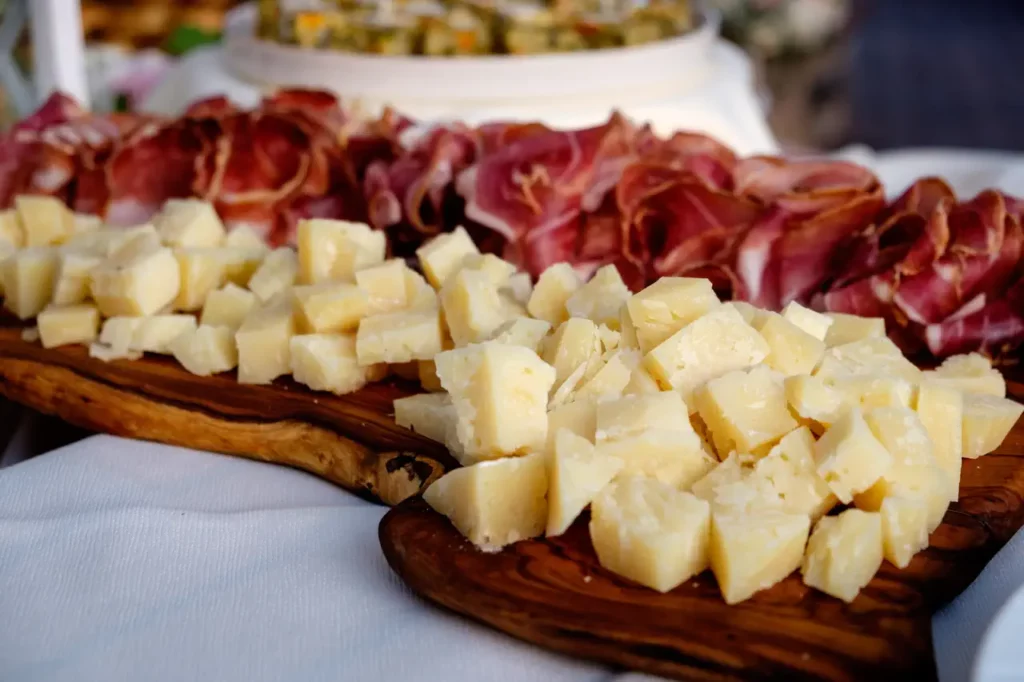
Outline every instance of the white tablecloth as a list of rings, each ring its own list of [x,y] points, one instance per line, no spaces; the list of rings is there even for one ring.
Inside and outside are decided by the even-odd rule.
[[[376,529],[383,510],[301,472],[234,458],[100,436],[30,459],[51,424],[34,417],[17,430],[0,459],[0,677],[3,682],[125,682],[383,680],[514,682],[652,679],[554,655],[433,608],[413,596],[389,571],[378,547]],[[1024,680],[1024,592],[1024,535],[1019,534],[973,586],[935,618],[934,639],[942,682]],[[920,171],[946,173],[965,193],[992,183],[1024,195],[1024,178],[1015,159],[1002,155],[958,155],[948,152],[868,158],[863,150],[848,150],[848,156],[873,162],[896,192]],[[0,409],[0,419],[16,420],[9,409]]]

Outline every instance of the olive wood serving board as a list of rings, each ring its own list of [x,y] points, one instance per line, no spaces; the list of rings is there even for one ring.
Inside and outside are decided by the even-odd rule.
[[[192,375],[170,358],[148,355],[139,360],[106,362],[89,357],[86,347],[71,346],[48,350],[22,339],[22,326],[0,319],[0,394],[11,400],[93,431],[256,459],[300,468],[370,499],[392,505],[420,492],[425,486],[457,464],[444,447],[394,424],[392,417],[392,400],[417,391],[412,383],[381,382],[344,397],[313,391],[287,379],[260,386],[239,384],[232,372],[205,378]]]
[[[416,496],[389,510],[379,525],[380,542],[389,565],[416,593],[441,606],[548,649],[625,668],[685,680],[826,680],[830,681],[933,680],[937,677],[931,638],[932,613],[963,591],[1024,522],[1024,420],[1018,424],[995,454],[963,462],[961,496],[931,538],[931,544],[902,571],[885,562],[875,578],[850,605],[804,586],[798,574],[738,605],[729,607],[723,602],[712,574],[707,571],[664,596],[600,568],[589,539],[586,518],[581,518],[562,537],[519,542],[496,553],[480,553],[444,518]],[[1010,393],[1021,400],[1024,385],[1010,382]]]

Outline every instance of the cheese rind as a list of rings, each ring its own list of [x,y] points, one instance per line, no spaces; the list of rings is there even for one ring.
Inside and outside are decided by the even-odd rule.
[[[233,332],[229,327],[221,326],[200,325],[195,329],[181,334],[168,344],[168,349],[174,357],[187,371],[198,376],[208,376],[234,369],[238,363],[238,353]]]
[[[810,528],[810,521],[807,516],[770,512],[747,516],[714,511],[712,515],[709,551],[711,568],[722,592],[725,602],[730,605],[744,601],[760,590],[767,589],[782,580],[800,566]]]
[[[892,456],[871,432],[860,409],[854,408],[845,412],[833,425],[829,427],[815,444],[816,473],[822,477],[839,500],[844,503],[850,503],[856,494],[866,491],[892,467]]]
[[[38,314],[37,323],[41,342],[44,348],[51,348],[71,344],[88,344],[97,339],[100,320],[99,312],[94,305],[83,304],[64,306],[49,306]]]
[[[810,537],[802,567],[803,581],[808,585],[849,603],[853,601],[862,588],[868,584],[880,567],[883,559],[882,518],[881,514],[852,509],[848,509],[837,516],[824,518],[819,521]]]
[[[591,442],[567,429],[562,429],[555,434],[554,448],[548,458],[549,467],[548,516],[545,534],[550,537],[563,534],[580,514],[623,468],[623,461],[599,452]]]

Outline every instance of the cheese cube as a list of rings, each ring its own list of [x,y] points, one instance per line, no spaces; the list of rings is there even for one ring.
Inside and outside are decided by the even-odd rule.
[[[152,315],[174,301],[179,291],[181,280],[179,265],[172,251],[145,238],[140,237],[123,246],[113,255],[92,270],[90,288],[91,294],[102,314],[108,317],[120,315],[132,316]]]
[[[642,364],[632,370],[630,380],[623,391],[624,395],[638,395],[661,392],[661,388],[657,382]]]
[[[228,232],[223,242],[223,246],[227,247],[252,250],[265,251],[269,250],[264,239],[254,230],[250,227],[246,225],[238,225]]]
[[[613,484],[593,501],[590,528],[591,540],[600,563],[606,569],[663,593],[669,591],[707,568],[709,561],[710,512],[707,502],[651,479],[629,477]]]
[[[735,309],[722,306],[715,309],[681,329],[646,355],[644,362],[651,375],[665,388],[671,387],[680,392],[691,407],[692,392],[710,379],[732,371],[758,364],[768,356],[770,349],[767,343],[755,329],[746,323]]]
[[[49,246],[62,243],[74,233],[74,215],[60,199],[50,196],[19,195],[14,198],[15,208],[24,231],[24,246],[29,247]]]
[[[167,314],[136,318],[125,318],[136,322],[129,347],[130,351],[149,352],[163,354],[170,354],[170,342],[184,333],[194,331],[198,325],[194,316],[181,314]]]
[[[694,402],[698,412],[711,433],[716,451],[722,454],[734,451],[763,454],[785,434],[797,428],[798,424],[787,409],[783,383],[764,366],[747,371],[733,371],[710,381],[694,393]]]
[[[25,320],[34,317],[45,307],[52,297],[58,266],[57,252],[52,247],[29,247],[20,250],[0,263],[0,279],[4,296],[4,307],[20,319]]]
[[[553,451],[555,444],[555,436],[559,430],[567,430],[591,442],[595,442],[597,406],[593,401],[581,400],[556,407],[548,411],[548,427],[545,451],[549,453]]]
[[[941,383],[960,390],[966,393],[978,393],[996,396],[1002,398],[1006,396],[1006,383],[1003,374],[993,367],[989,359],[977,353],[948,357],[936,370],[925,372],[927,379],[931,381]]]
[[[685,404],[679,394],[671,391],[652,394],[626,396],[619,399],[598,403],[596,410],[595,434],[596,442],[613,441],[637,435],[649,429],[672,430],[684,432],[693,432]]]
[[[973,459],[990,453],[998,448],[1017,422],[1024,410],[1024,406],[1011,400],[988,394],[975,393],[964,395],[962,439],[963,447],[963,457]]]
[[[172,247],[216,247],[221,245],[225,238],[225,228],[211,203],[197,199],[170,199],[164,205],[161,211],[154,219],[154,224],[163,243]]]
[[[454,427],[456,413],[450,396],[444,392],[433,394],[419,394],[397,399],[393,403],[395,421],[397,425],[411,430],[436,442],[445,443],[449,428]]]
[[[299,267],[299,281],[304,284],[314,284],[327,281],[337,281],[352,282],[356,271],[383,262],[386,250],[386,236],[384,232],[375,230],[364,224],[338,220],[312,219],[299,221],[297,232],[297,247]]]
[[[200,321],[202,325],[217,326],[226,326],[233,332],[239,328],[248,314],[258,304],[255,294],[232,283],[228,283],[223,288],[210,292],[203,307]]]
[[[897,346],[887,337],[869,338],[830,348],[826,352],[814,374],[826,381],[864,374],[877,374],[900,378],[916,384],[922,377],[921,371],[903,356]]]
[[[822,477],[839,500],[844,503],[851,502],[854,495],[864,492],[890,470],[894,459],[869,429],[860,409],[855,408],[846,411],[834,424],[827,429],[815,445],[816,473]]]
[[[411,311],[377,315],[364,318],[360,322],[357,334],[357,354],[360,364],[367,365],[382,363],[399,363],[430,359],[442,351],[444,340],[439,311],[435,310]]]
[[[539,353],[543,342],[552,328],[549,322],[527,317],[517,317],[504,323],[495,331],[494,340],[505,344],[524,346]]]
[[[39,313],[37,321],[40,338],[44,348],[52,348],[69,344],[88,344],[96,340],[100,322],[99,311],[92,305],[79,304],[66,306],[50,306]]]
[[[433,509],[446,516],[459,531],[480,549],[486,552],[496,551],[511,543],[540,535],[545,528],[547,520],[547,499],[548,483],[545,457],[541,452],[520,457],[514,457],[478,463],[453,470],[434,482],[423,494],[423,498]]]
[[[621,348],[620,347],[622,333],[610,328],[603,323],[598,326],[598,335],[604,351],[609,351]],[[634,347],[622,347],[623,350],[629,349]]]
[[[824,313],[831,321],[825,339],[826,347],[831,348],[870,338],[880,338],[885,336],[885,321],[881,318],[867,318],[841,313]]]
[[[533,288],[532,280],[528,272],[519,272],[511,275],[508,280],[504,288],[512,297],[517,302],[525,306],[528,302],[532,294]]]
[[[634,435],[614,440],[599,441],[598,448],[602,454],[620,459],[624,462],[623,473],[648,476],[680,489],[688,489],[715,467],[716,462],[704,449],[701,439],[694,432],[671,429],[648,428]]]
[[[470,254],[462,261],[457,270],[467,269],[476,271],[485,274],[494,285],[500,288],[505,288],[508,284],[511,277],[516,271],[516,266],[492,254]]]
[[[292,290],[299,323],[303,330],[313,333],[349,332],[357,330],[361,320],[367,316],[370,307],[367,293],[356,285],[343,283],[325,282],[316,285],[297,286]]]
[[[663,277],[630,298],[626,303],[629,318],[635,330],[638,346],[645,354],[658,346],[682,328],[721,304],[708,279],[673,277]]]
[[[21,248],[25,246],[25,232],[15,209],[5,209],[0,211],[0,242],[6,242],[16,249]]]
[[[819,521],[810,537],[802,567],[803,581],[808,585],[847,602],[852,602],[863,587],[867,585],[881,566],[883,555],[882,518],[880,514],[849,509],[834,517],[827,517]]]
[[[814,438],[808,428],[802,427],[787,434],[761,459],[754,466],[753,475],[770,482],[772,491],[778,498],[780,508],[788,513],[805,514],[816,520],[832,509],[838,502],[825,481],[817,475],[814,457]]]
[[[598,269],[589,281],[570,295],[564,304],[570,316],[590,319],[599,324],[604,324],[614,329],[619,326],[619,312],[621,307],[630,297],[630,292],[615,265],[605,265]]]
[[[824,342],[833,323],[833,318],[806,308],[795,301],[790,301],[782,311],[782,317],[813,337]]]
[[[184,311],[196,311],[202,309],[209,294],[223,285],[226,281],[226,266],[220,249],[195,247],[196,248],[177,248],[174,253],[180,272],[180,287],[174,302],[174,309]]]
[[[633,323],[628,307],[628,301],[620,307],[619,318],[619,328],[620,336],[619,343],[620,347],[638,349],[640,348],[636,327]]]
[[[601,344],[597,325],[592,320],[581,318],[571,318],[562,323],[556,330],[553,336],[548,339],[542,354],[545,361],[555,369],[555,388],[561,386],[573,372],[591,363],[596,363],[601,357]]]
[[[190,373],[200,376],[208,376],[234,369],[238,363],[238,353],[233,332],[229,327],[221,326],[200,325],[195,329],[181,334],[169,343],[168,349],[177,361]]]
[[[744,601],[760,590],[766,589],[781,581],[800,566],[810,527],[809,518],[805,515],[786,514],[778,512],[766,512],[751,516],[730,514],[716,511],[712,513],[709,551],[710,565],[727,604],[731,605]]]
[[[84,302],[89,296],[90,272],[102,262],[102,257],[85,253],[63,252],[58,256],[58,265],[52,300],[55,305],[69,305]]]
[[[144,317],[115,316],[104,321],[98,341],[115,353],[127,353],[131,351],[137,353],[141,358],[141,352],[132,350],[135,333]]]
[[[818,377],[807,375],[797,375],[785,378],[784,383],[786,399],[790,407],[815,433],[819,434],[838,420],[842,412],[848,409],[847,402],[841,393]]]
[[[73,234],[78,234],[94,232],[99,230],[103,225],[103,220],[101,216],[77,212],[73,214]]]
[[[262,264],[269,252],[269,248],[233,247],[224,246],[216,249],[224,264],[224,270],[227,281],[241,287],[248,287],[251,280]],[[266,286],[266,280],[262,283]]]
[[[440,289],[449,277],[461,268],[466,258],[472,255],[479,255],[479,251],[467,232],[463,227],[459,226],[454,231],[436,236],[416,250],[416,254],[422,270],[430,284],[436,289]]]
[[[527,348],[487,342],[437,354],[435,358],[438,377],[451,396],[458,416],[457,437],[468,461],[475,461],[544,450],[547,438],[547,397],[554,379],[554,370]]]
[[[296,332],[291,302],[287,295],[282,295],[260,307],[254,308],[234,335],[238,351],[238,379],[239,383],[258,384],[266,384],[291,371],[290,341]]]
[[[292,373],[295,380],[315,390],[327,391],[340,395],[354,392],[364,387],[369,381],[371,368],[359,365],[356,356],[354,335],[336,334],[312,334],[293,336],[290,342],[290,356]]]
[[[832,385],[844,398],[847,404],[854,406],[859,406],[864,410],[883,407],[910,407],[915,389],[914,385],[905,379],[899,377],[876,374],[866,374],[858,376],[842,377],[832,380]]]
[[[623,468],[622,461],[599,452],[591,442],[567,429],[562,429],[555,436],[555,445],[549,460],[548,516],[545,534],[550,537],[563,534],[580,514]]]
[[[939,466],[945,473],[948,479],[950,501],[957,501],[959,492],[963,446],[963,425],[964,405],[963,394],[957,389],[927,381],[923,381],[918,388],[916,404],[916,410],[933,444],[933,453]]]
[[[139,225],[128,228],[112,229],[109,237],[102,236],[104,231],[97,233],[86,233],[86,237],[95,237],[100,243],[105,245],[104,255],[108,257],[116,256],[121,250],[131,246],[131,250],[153,249],[162,245],[154,226],[149,223]],[[75,241],[73,238],[63,245],[70,250]],[[100,248],[97,243],[96,248]]]
[[[116,349],[99,342],[96,342],[89,345],[89,357],[106,362],[118,360],[136,360],[142,357],[142,353],[126,350]]]
[[[746,323],[756,328],[768,311],[758,308],[747,302],[738,300],[724,303],[722,305],[732,309],[739,313]]]
[[[503,311],[498,288],[484,272],[463,269],[448,277],[440,292],[440,298],[446,321],[451,337],[457,347],[482,341],[491,337],[500,326],[506,322],[507,318]]]
[[[929,505],[924,499],[917,497],[892,496],[885,499],[882,503],[879,511],[882,522],[882,535],[883,557],[898,568],[906,568],[914,555],[928,546],[929,538]]]
[[[824,342],[803,330],[777,313],[766,312],[759,322],[758,330],[766,341],[770,349],[769,355],[765,358],[765,364],[787,376],[811,373],[824,355],[825,347]]]
[[[367,296],[369,314],[377,314],[397,311],[406,308],[409,303],[405,272],[408,268],[402,259],[392,259],[378,265],[368,267],[358,271],[354,275],[356,284]]]
[[[751,473],[749,469],[742,464],[742,457],[735,452],[728,455],[726,459],[717,464],[714,468],[693,484],[690,489],[691,494],[713,503],[716,496],[716,490],[724,486],[740,482]]]
[[[559,263],[549,267],[540,275],[527,304],[528,313],[535,318],[545,320],[553,325],[557,325],[565,321],[569,316],[566,306],[566,301],[583,285],[579,276],[569,263]]]
[[[577,388],[573,396],[574,400],[590,399],[605,400],[621,397],[625,388],[630,382],[633,369],[640,365],[641,357],[638,350],[611,351],[602,358],[603,364],[594,374]]]
[[[249,280],[248,287],[257,296],[261,303],[265,303],[276,296],[293,287],[298,276],[299,264],[296,252],[289,248],[283,247],[275,250],[266,255],[259,267]]]

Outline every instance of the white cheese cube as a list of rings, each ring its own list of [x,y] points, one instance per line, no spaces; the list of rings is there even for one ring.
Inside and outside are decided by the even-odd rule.
[[[1003,398],[1006,394],[1006,383],[1002,373],[993,367],[989,359],[977,353],[972,353],[948,357],[936,370],[925,372],[925,376],[928,380],[956,388],[966,393],[977,393],[991,395]]]
[[[613,441],[637,435],[649,429],[689,432],[693,431],[689,420],[686,406],[679,394],[672,391],[651,394],[626,396],[619,399],[598,403],[596,409],[596,442]]]
[[[716,499],[716,490],[724,486],[740,482],[750,473],[750,469],[742,464],[740,454],[733,452],[704,476],[693,484],[690,489],[691,493],[700,498],[712,502]]]
[[[566,306],[566,301],[583,285],[580,277],[568,263],[559,263],[549,267],[540,275],[527,304],[527,309],[530,315],[538,319],[542,319],[554,325],[564,322],[569,316]]]
[[[882,541],[884,558],[897,567],[906,568],[914,555],[928,546],[929,538],[929,507],[927,501],[918,497],[893,496],[885,499],[882,503],[879,511],[882,521]]]
[[[877,374],[901,378],[913,383],[919,382],[922,377],[921,370],[903,356],[898,347],[888,337],[873,337],[829,348],[814,373],[825,381],[865,374]]]
[[[895,376],[887,376],[879,374],[866,374],[858,376],[842,377],[832,380],[831,384],[844,398],[847,404],[860,407],[864,410],[885,407],[910,407],[913,398],[915,387],[908,380]]]
[[[375,314],[393,312],[406,308],[409,302],[405,272],[408,268],[402,259],[391,259],[383,263],[365,268],[358,271],[354,275],[356,284],[367,296],[369,314]]]
[[[106,362],[111,362],[117,360],[136,360],[142,357],[142,353],[126,350],[116,349],[99,342],[96,342],[89,345],[89,357]]]
[[[0,279],[4,296],[4,307],[20,319],[26,320],[36,316],[51,300],[58,268],[58,259],[56,250],[51,247],[29,247],[20,250],[0,263]]]
[[[439,311],[435,310],[409,311],[371,316],[361,319],[357,334],[357,356],[362,365],[371,365],[381,363],[402,363],[411,361],[432,359],[442,351],[444,342],[443,333]]]
[[[370,307],[367,292],[353,284],[330,282],[324,282],[319,284],[294,287],[292,291],[299,323],[303,331],[314,333],[336,333],[351,332],[357,330],[362,319],[368,315]]]
[[[815,433],[819,434],[838,420],[842,412],[848,409],[848,404],[841,393],[818,377],[807,375],[797,375],[785,378],[784,383],[786,399],[790,407]]]
[[[783,436],[797,427],[798,423],[788,411],[783,383],[766,367],[758,367],[748,371],[733,371],[709,381],[694,393],[694,402],[698,412],[710,431],[716,451],[723,455],[735,451],[762,455]]]
[[[375,230],[364,224],[338,220],[312,219],[300,221],[297,230],[297,248],[299,267],[299,283],[314,284],[327,281],[337,281],[352,282],[356,271],[384,261],[386,249],[386,236],[384,232]]]
[[[129,350],[133,351],[170,354],[170,342],[184,333],[193,331],[198,326],[195,317],[191,315],[179,314],[167,314],[136,318],[125,318],[137,321],[133,331]]]
[[[880,567],[883,559],[882,518],[880,514],[853,509],[848,509],[837,516],[824,518],[819,521],[810,537],[802,567],[803,581],[808,585],[849,603],[853,601],[862,588],[868,584]]]
[[[529,348],[535,352],[540,352],[542,343],[552,328],[551,324],[545,321],[526,317],[517,317],[506,322],[496,329],[493,340],[502,343],[513,345],[519,345]]]
[[[195,329],[181,334],[169,343],[168,349],[177,361],[190,373],[200,376],[208,376],[234,369],[238,363],[238,353],[233,332],[229,327],[221,326],[200,325]]]
[[[507,287],[510,279],[516,271],[516,266],[492,254],[468,254],[458,267],[457,271],[467,269],[483,273],[496,286],[500,288]]]
[[[100,320],[99,313],[95,306],[83,304],[64,306],[50,306],[39,313],[37,320],[38,330],[43,347],[47,349],[70,344],[88,344],[96,340],[98,333]]]
[[[255,294],[232,283],[228,283],[223,288],[210,292],[203,307],[200,321],[202,325],[217,326],[226,326],[234,333],[241,325],[245,318],[258,303]]]
[[[556,407],[548,411],[548,428],[545,452],[552,453],[555,445],[555,436],[559,430],[567,430],[591,442],[595,442],[597,405],[594,401],[581,400]]]
[[[598,448],[602,454],[620,459],[624,464],[623,473],[654,477],[664,483],[683,490],[688,489],[715,467],[716,461],[704,450],[702,441],[696,433],[688,431],[649,428],[634,435],[610,441],[599,441]]]
[[[755,329],[746,323],[735,309],[722,306],[715,309],[681,329],[646,355],[644,363],[651,375],[665,388],[671,387],[680,392],[689,406],[694,390],[710,379],[729,372],[758,364],[768,356],[770,349],[767,343]]]
[[[916,404],[916,410],[933,444],[933,453],[940,467],[945,473],[949,482],[949,501],[957,501],[959,492],[963,446],[963,424],[964,404],[963,395],[958,389],[924,380],[918,388]]]
[[[756,327],[768,344],[770,349],[769,355],[765,358],[765,364],[787,376],[811,373],[824,355],[825,347],[824,342],[803,330],[777,313],[766,312]]]
[[[548,516],[545,534],[550,537],[563,534],[580,514],[623,468],[622,461],[599,452],[591,442],[567,429],[563,429],[556,433],[553,452],[548,459],[549,467]]]
[[[801,427],[787,434],[769,452],[765,457],[757,461],[752,474],[770,482],[772,491],[779,498],[779,507],[788,513],[805,514],[815,521],[832,509],[839,502],[825,481],[817,474],[814,453],[815,440],[808,427]]]
[[[824,341],[827,337],[828,331],[834,322],[833,318],[806,308],[795,301],[790,301],[782,311],[782,317],[817,339]]]
[[[127,353],[131,351],[136,331],[144,318],[140,317],[116,316],[104,321],[99,338],[99,342],[116,353]],[[137,353],[141,358],[141,352]]]
[[[629,313],[628,302],[620,307],[619,318],[619,328],[620,336],[619,343],[620,347],[625,348],[639,349],[640,347],[636,328]]]
[[[234,248],[265,251],[269,250],[264,239],[254,230],[250,227],[246,225],[239,225],[228,232],[223,242],[223,246]]]
[[[514,457],[478,463],[453,470],[434,482],[423,494],[423,498],[433,509],[446,516],[459,531],[481,550],[489,552],[496,551],[513,542],[538,536],[544,531],[547,520],[547,501],[548,483],[545,457],[541,452],[521,457]]]
[[[224,264],[224,270],[227,281],[241,287],[248,287],[254,275],[259,269],[269,252],[269,248],[233,247],[226,246],[216,249]],[[264,280],[262,283],[266,289],[267,281]]]
[[[739,313],[746,323],[756,328],[768,311],[758,308],[747,302],[738,300],[736,301],[731,301],[721,304],[724,306],[732,309]]]
[[[290,355],[292,375],[296,381],[314,390],[327,391],[340,395],[354,392],[362,388],[369,382],[372,368],[359,365],[356,355],[354,335],[338,334],[312,334],[293,336],[290,341]]]
[[[999,447],[1017,422],[1024,410],[1024,406],[1011,400],[988,394],[975,393],[964,395],[962,436],[963,448],[963,457],[973,459],[991,453]]]
[[[570,316],[590,319],[599,324],[604,324],[614,329],[619,326],[619,312],[621,307],[630,297],[630,291],[623,281],[617,268],[613,265],[605,265],[598,269],[591,279],[576,291],[572,293],[566,301],[565,306]]]
[[[266,255],[259,267],[249,280],[248,287],[259,299],[261,303],[265,303],[276,296],[293,287],[298,276],[299,264],[296,252],[289,248],[283,247],[277,249]]]
[[[542,354],[545,361],[555,368],[555,389],[560,386],[576,371],[580,368],[599,361],[601,354],[601,344],[597,325],[592,320],[581,318],[571,318],[562,323],[548,340]]]
[[[850,503],[854,496],[867,490],[891,469],[893,458],[870,430],[860,409],[855,408],[846,411],[834,424],[827,429],[815,445],[816,473],[822,477],[839,500],[844,503]]]
[[[832,322],[828,329],[825,339],[826,346],[830,348],[870,338],[880,338],[885,336],[885,324],[883,318],[867,318],[841,313],[824,313]]]
[[[176,310],[185,311],[196,311],[202,309],[209,294],[223,285],[226,281],[226,264],[220,249],[212,248],[196,247],[192,248],[177,248],[174,253],[180,271],[180,287],[173,304]]]
[[[108,317],[120,315],[131,316],[142,316],[154,314],[173,302],[178,294],[181,282],[179,265],[172,251],[141,236],[120,248],[115,254],[93,269],[91,273],[90,292],[101,313]]]
[[[645,354],[658,346],[682,328],[718,306],[720,302],[713,290],[710,281],[706,279],[675,277],[663,277],[630,298],[626,303],[627,313],[634,329],[639,347]]]
[[[712,514],[709,550],[711,568],[722,592],[725,602],[730,605],[744,601],[760,590],[766,589],[781,581],[800,566],[810,527],[808,516],[769,512],[751,516],[714,512]]]
[[[25,231],[15,209],[5,209],[0,211],[0,242],[4,242],[9,244],[16,249],[21,248],[25,246]]]
[[[254,308],[234,335],[238,353],[238,379],[239,383],[258,384],[266,384],[291,371],[290,342],[296,331],[291,302],[287,295],[282,295],[260,307]]]
[[[573,400],[591,399],[598,400],[607,400],[621,397],[625,388],[630,382],[633,369],[639,366],[641,360],[640,351],[628,349],[611,351],[604,356],[602,366],[588,379],[581,384],[574,394]]]
[[[482,341],[493,336],[496,330],[508,320],[503,310],[498,288],[486,274],[475,270],[463,269],[448,277],[440,292],[440,299],[446,322],[452,339],[457,347]]]
[[[101,229],[103,225],[103,221],[100,216],[75,212],[73,215],[73,236],[78,234],[91,233],[95,232]]]
[[[661,387],[642,364],[633,369],[630,380],[623,392],[626,395],[638,395],[661,392]]]
[[[161,211],[154,219],[154,224],[163,243],[172,247],[217,247],[223,243],[226,235],[225,228],[212,204],[203,200],[185,198],[187,199],[170,199],[164,205]]]
[[[461,268],[467,257],[481,253],[464,228],[459,226],[452,232],[438,235],[416,250],[416,254],[423,272],[426,276],[428,282],[436,289],[440,289],[449,277]]]
[[[89,296],[90,272],[103,261],[100,256],[85,253],[67,252],[62,252],[59,256],[56,279],[52,299],[55,305],[69,305],[84,302]]]
[[[533,290],[533,284],[529,273],[523,272],[517,272],[510,276],[504,288],[512,297],[516,301],[524,306],[527,305]]]
[[[21,195],[14,198],[15,208],[24,231],[24,244],[28,247],[49,246],[64,243],[74,232],[74,215],[66,205],[59,199],[49,196]]]
[[[609,570],[660,592],[667,592],[706,569],[709,561],[710,512],[707,502],[652,479],[628,477],[613,484],[593,501],[590,528],[591,540],[601,565]]]
[[[456,413],[450,396],[445,393],[435,393],[433,394],[418,394],[395,400],[393,404],[396,424],[420,434],[436,442],[445,443],[449,429],[455,427]]]

